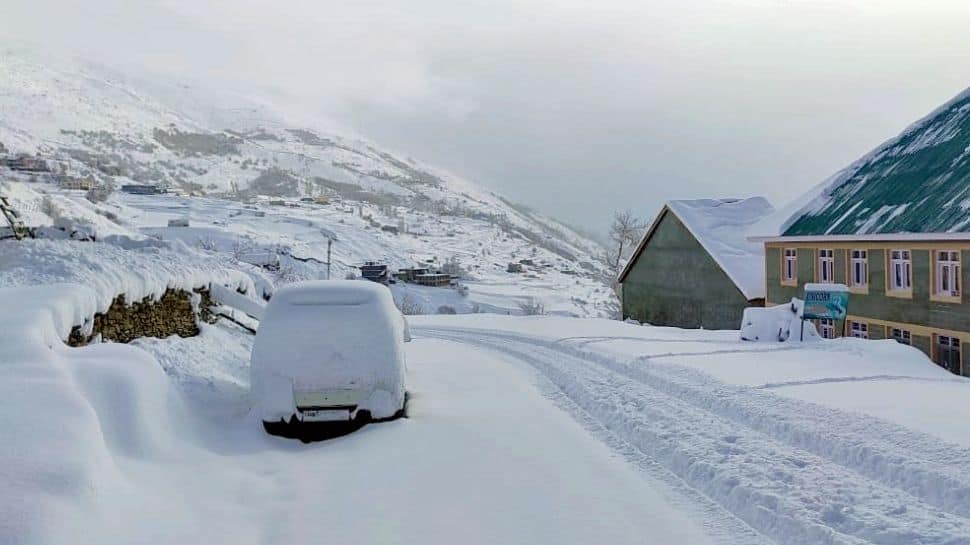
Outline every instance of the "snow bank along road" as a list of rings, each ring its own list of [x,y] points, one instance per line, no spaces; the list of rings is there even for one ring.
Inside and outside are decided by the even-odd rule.
[[[489,545],[674,543],[700,545],[726,542],[714,538],[626,462],[541,395],[530,374],[473,346],[423,338],[408,345],[410,418],[369,426],[349,436],[309,445],[266,435],[248,406],[248,360],[253,338],[230,324],[202,325],[202,335],[193,338],[141,339],[132,345],[100,344],[69,350],[54,337],[56,375],[66,374],[55,396],[40,386],[39,367],[0,363],[10,374],[0,374],[0,419],[5,431],[0,448],[0,544],[244,544]],[[760,543],[751,531],[752,540],[733,540],[728,543]],[[41,407],[34,419],[27,407]],[[18,372],[33,380],[13,380]]]
[[[435,321],[414,328],[415,334],[485,348],[534,367],[560,405],[639,467],[660,469],[705,511],[709,526],[726,529],[723,537],[738,536],[730,527],[731,514],[773,542],[797,544],[970,544],[970,474],[966,470],[970,450],[883,420],[778,396],[767,390],[728,385],[694,369],[642,358],[625,358],[603,351],[590,350],[588,343],[573,344],[503,331],[443,327]],[[761,357],[784,358],[787,351],[765,351],[756,345],[747,345]],[[746,348],[737,344],[733,354]]]

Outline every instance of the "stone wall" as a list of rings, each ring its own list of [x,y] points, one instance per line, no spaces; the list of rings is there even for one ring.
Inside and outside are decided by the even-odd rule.
[[[154,337],[163,338],[175,335],[186,337],[196,336],[199,332],[198,319],[211,323],[215,319],[210,310],[213,304],[207,289],[199,289],[194,293],[182,290],[169,289],[157,301],[147,297],[141,301],[128,304],[123,295],[116,297],[106,312],[96,314],[92,320],[91,333],[86,335],[81,325],[74,327],[67,341],[70,346],[83,346],[99,336],[104,340],[125,343],[140,337]],[[197,300],[199,304],[193,304],[193,299]]]

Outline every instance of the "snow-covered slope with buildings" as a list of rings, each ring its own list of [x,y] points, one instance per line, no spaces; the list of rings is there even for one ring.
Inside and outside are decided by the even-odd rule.
[[[422,266],[459,269],[473,297],[414,287],[404,289],[425,313],[447,307],[463,312],[490,310],[513,314],[538,299],[547,311],[588,316],[609,316],[617,304],[606,284],[600,246],[567,227],[456,176],[384,150],[366,140],[346,138],[314,128],[289,126],[260,105],[237,109],[205,101],[206,93],[173,85],[141,82],[80,60],[53,58],[32,51],[0,50],[0,153],[10,158],[25,153],[44,160],[52,172],[14,172],[0,167],[0,190],[24,216],[27,225],[70,224],[98,237],[115,234],[176,239],[251,262],[258,254],[284,256],[280,281],[324,277],[328,241],[333,245],[333,277],[342,278],[366,261],[381,261],[393,268]],[[83,190],[67,189],[71,184],[120,187],[126,184],[157,185],[175,194],[136,196],[116,192],[103,202],[89,202]],[[526,260],[523,273],[507,273],[508,263]],[[189,227],[169,228],[169,220],[188,221]]]

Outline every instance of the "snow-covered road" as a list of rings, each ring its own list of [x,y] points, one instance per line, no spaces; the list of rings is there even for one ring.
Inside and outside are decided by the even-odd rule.
[[[0,544],[228,543],[501,544],[515,543],[610,544],[654,543],[752,545],[791,544],[970,545],[970,434],[955,424],[935,425],[930,417],[946,406],[957,416],[970,412],[970,380],[946,374],[909,346],[849,339],[798,346],[739,342],[736,333],[641,327],[607,320],[483,315],[410,317],[414,341],[408,345],[409,418],[370,426],[345,437],[307,445],[265,434],[250,409],[248,377],[252,335],[228,322],[202,326],[201,336],[66,348],[56,338],[6,353],[2,379],[6,441],[0,443]],[[890,403],[866,396],[873,387],[896,388],[905,395]],[[36,407],[67,407],[63,412],[31,411]]]
[[[685,484],[680,491],[707,509],[701,518],[710,528],[729,529],[732,514],[777,543],[880,543],[885,544],[970,543],[970,477],[963,466],[970,457],[970,451],[878,419],[806,403],[748,387],[732,387],[689,368],[640,358],[627,361],[612,354],[592,352],[564,343],[516,333],[432,326],[415,328],[417,334],[477,346],[515,359],[534,368],[549,385],[553,398],[636,465],[646,463],[653,478],[656,464]],[[739,533],[728,531],[720,538],[736,538]],[[718,350],[712,346],[709,357],[717,357]],[[765,353],[755,345],[750,350]]]
[[[138,341],[164,368],[168,377],[151,368],[151,358],[124,363],[140,376],[138,384],[123,384],[106,369],[84,371],[82,381],[89,385],[110,455],[110,467],[92,477],[92,494],[55,503],[39,528],[13,536],[12,543],[171,543],[282,544],[305,543],[416,544],[509,544],[758,543],[757,538],[737,540],[729,527],[705,527],[665,485],[630,464],[549,400],[535,387],[534,373],[509,357],[463,343],[425,338],[409,344],[409,418],[370,426],[348,436],[309,445],[266,435],[247,408],[246,375],[250,338],[239,329],[206,325],[201,337]],[[77,352],[90,355],[77,363],[96,367],[99,347],[127,348],[117,345],[96,345]]]

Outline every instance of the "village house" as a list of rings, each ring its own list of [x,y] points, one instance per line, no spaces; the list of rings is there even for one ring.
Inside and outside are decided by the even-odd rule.
[[[50,168],[46,161],[38,157],[31,156],[27,154],[20,154],[12,157],[0,158],[0,165],[5,166],[11,170],[32,173],[46,173],[50,172]]]
[[[98,182],[92,178],[86,177],[81,177],[65,176],[60,178],[59,184],[62,189],[71,190],[90,190],[99,186]]]
[[[846,323],[815,322],[823,337],[846,335],[871,339],[893,339],[921,350],[938,364],[954,373],[970,376],[970,366],[963,347],[970,342],[970,297],[962,295],[970,278],[962,263],[970,258],[970,92],[964,93],[844,170],[783,213],[762,222],[748,234],[765,246],[766,305],[784,304],[794,297],[803,298],[805,283],[845,283],[850,289]]]
[[[764,261],[762,245],[745,239],[746,229],[775,211],[762,196],[747,199],[699,200],[677,200],[666,203],[641,240],[619,277],[622,317],[652,324],[687,328],[738,329],[744,307],[761,306],[764,301]]]
[[[166,193],[164,189],[154,184],[126,184],[121,186],[121,191],[126,193],[144,195],[157,195]]]

